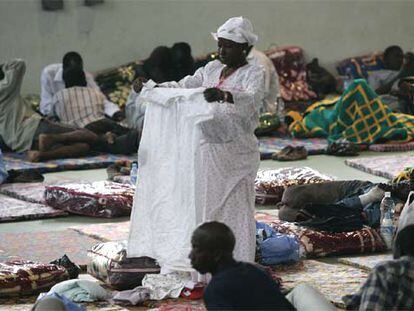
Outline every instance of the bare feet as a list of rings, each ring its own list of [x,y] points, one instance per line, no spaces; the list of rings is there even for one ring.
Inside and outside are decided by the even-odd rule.
[[[53,146],[54,141],[53,136],[53,134],[40,134],[38,138],[39,151],[46,151],[50,150]]]
[[[30,162],[39,162],[41,159],[41,152],[36,150],[29,150],[31,151],[27,151],[27,157]]]
[[[116,136],[116,135],[111,132],[107,132],[106,134],[105,132],[105,136],[104,134],[106,140],[108,144],[114,144]]]

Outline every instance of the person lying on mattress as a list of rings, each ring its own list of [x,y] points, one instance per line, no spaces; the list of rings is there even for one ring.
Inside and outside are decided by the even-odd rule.
[[[104,104],[106,99],[99,89],[88,87],[84,71],[79,67],[73,66],[64,72],[63,77],[65,88],[57,92],[53,99],[52,109],[49,115],[55,118],[60,122],[66,125],[78,128],[85,128],[100,136],[104,135],[111,140],[112,144],[98,144],[93,147],[101,151],[119,154],[129,154],[137,152],[140,139],[140,131],[136,130],[132,130],[122,126],[115,121],[105,116]]]
[[[42,71],[41,76],[41,93],[40,112],[45,116],[49,115],[53,108],[53,99],[57,92],[65,88],[65,85],[63,77],[65,75],[65,71],[73,67],[80,67],[83,71],[83,60],[80,54],[72,51],[65,54],[61,63],[47,65]],[[119,107],[105,98],[104,104],[105,106],[105,114],[118,121],[125,117],[122,111],[120,111]],[[94,88],[99,91],[100,90],[93,77],[89,72],[85,72],[85,75],[88,87]]]
[[[414,174],[411,174],[411,179],[394,184],[377,184],[366,181],[355,180],[343,181],[334,181],[317,184],[300,185],[288,187],[283,194],[281,202],[276,205],[279,207],[279,219],[291,222],[298,222],[302,225],[322,230],[333,232],[342,232],[358,230],[365,225],[375,228],[379,226],[381,214],[380,209],[380,203],[386,191],[390,191],[392,197],[396,203],[396,216],[402,207],[400,203],[406,200],[410,191],[414,189]]]
[[[12,151],[17,152],[26,152],[29,160],[34,162],[52,159],[85,156],[91,150],[91,146],[95,146],[99,141],[101,145],[107,143],[108,139],[99,137],[94,133],[86,129],[80,129],[67,126],[51,121],[45,118],[33,111],[28,102],[23,99],[20,93],[26,66],[24,61],[20,59],[15,59],[5,63],[0,66],[0,103],[0,132],[1,140],[5,146]]]
[[[414,205],[413,200],[414,196],[411,196],[411,201],[409,198],[401,214],[398,224],[397,233],[394,240],[393,253],[394,260],[382,262],[376,265],[368,276],[367,280],[360,288],[357,293],[342,297],[347,310],[414,310],[414,304],[414,220],[413,213]]]
[[[231,229],[223,223],[217,222],[207,222],[199,226],[193,233],[191,242],[192,249],[189,255],[193,268],[202,274],[211,273],[212,277],[204,292],[204,300],[207,310],[325,310],[337,310],[320,292],[306,284],[301,284],[293,289],[286,297],[282,293],[280,287],[265,270],[258,265],[234,260],[233,253],[236,239]]]

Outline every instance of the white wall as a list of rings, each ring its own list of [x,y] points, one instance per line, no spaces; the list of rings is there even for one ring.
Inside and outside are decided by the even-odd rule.
[[[0,63],[11,57],[21,57],[27,60],[27,72],[23,88],[23,92],[39,92],[39,78],[42,67],[50,63],[59,62],[66,51],[73,50],[79,51],[83,55],[86,68],[91,71],[106,68],[133,60],[147,57],[153,48],[158,45],[170,45],[178,41],[187,41],[192,45],[194,56],[215,49],[215,43],[209,35],[228,17],[242,15],[251,19],[256,31],[260,36],[259,48],[264,49],[273,44],[282,45],[293,44],[303,46],[308,57],[319,57],[321,63],[331,68],[335,61],[350,56],[374,50],[380,50],[391,44],[399,44],[405,49],[413,49],[414,21],[414,1],[406,0],[362,0],[358,1],[328,0],[117,0],[105,0],[104,4],[91,7],[85,7],[82,0],[64,0],[64,11],[46,12],[41,10],[40,0],[0,0]]]

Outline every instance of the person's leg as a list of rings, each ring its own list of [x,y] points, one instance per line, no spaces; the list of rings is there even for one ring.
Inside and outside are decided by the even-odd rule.
[[[349,181],[334,181],[314,184],[310,184],[294,186],[289,187],[284,191],[282,199],[280,203],[278,203],[279,211],[279,219],[287,221],[295,222],[299,211],[307,204],[333,204],[347,197],[352,197],[353,195],[358,193],[363,189],[372,184],[369,182],[354,180]]]
[[[90,149],[89,145],[85,143],[75,143],[70,145],[63,145],[47,151],[35,150],[31,150],[27,152],[27,154],[29,161],[34,162],[44,161],[53,159],[66,158],[78,157],[86,155]],[[60,133],[56,135],[61,135]]]
[[[286,295],[286,297],[298,311],[305,310],[312,310],[325,311],[338,310],[335,306],[324,297],[325,296],[313,287],[307,284],[303,283],[296,286],[291,292]]]
[[[94,150],[102,152],[106,152],[114,154],[128,154],[137,153],[139,145],[141,136],[141,132],[137,130],[130,130],[127,134],[119,136],[114,136],[108,135],[112,137],[111,142],[108,142],[108,140],[103,140],[100,138],[99,142],[92,146]]]
[[[53,149],[58,145],[66,144],[83,143],[93,144],[97,140],[98,136],[95,134],[85,129],[80,129],[68,126],[58,123],[54,122],[44,119],[42,119],[34,135],[32,144],[31,149],[33,151],[37,150],[40,151],[49,151]]]
[[[86,130],[75,130],[70,132],[59,134],[40,134],[38,138],[39,151],[54,151],[53,148],[54,146],[64,144],[71,145],[79,143],[85,143],[89,145],[93,145],[97,140],[98,136],[90,131]]]
[[[106,134],[104,133],[111,132],[118,136],[127,134],[129,130],[128,128],[122,126],[115,121],[108,118],[104,118],[88,124],[84,128],[87,129],[99,135]]]

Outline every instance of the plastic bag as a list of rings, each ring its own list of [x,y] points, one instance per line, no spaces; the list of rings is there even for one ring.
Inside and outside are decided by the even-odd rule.
[[[58,259],[51,262],[49,263],[64,267],[67,271],[70,279],[74,279],[78,277],[79,273],[81,270],[81,268],[70,260],[68,256],[65,253],[65,255]]]
[[[263,240],[259,244],[259,249],[260,255],[258,256],[260,264],[267,265],[275,265],[280,263],[289,262],[294,262],[299,260],[299,242],[296,236],[284,234],[279,233],[275,231],[269,226],[260,222],[256,222],[256,228],[258,232],[264,232]]]

